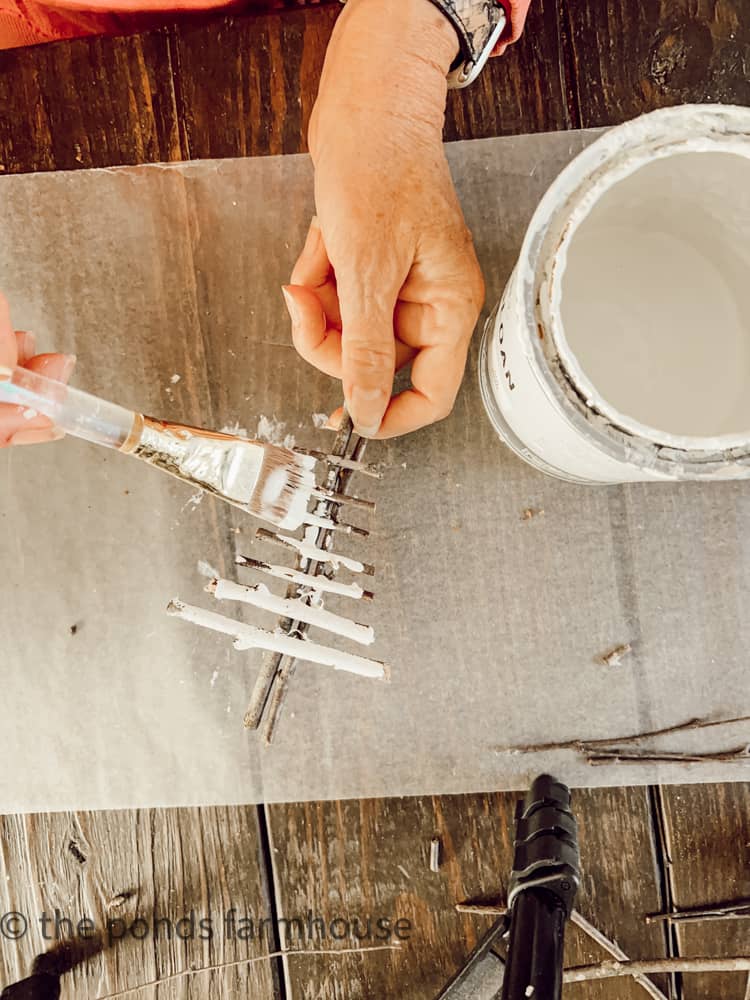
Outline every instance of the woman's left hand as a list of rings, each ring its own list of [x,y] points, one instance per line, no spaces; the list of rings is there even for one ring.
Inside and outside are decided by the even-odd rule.
[[[76,359],[74,355],[50,353],[36,354],[34,334],[23,331],[13,331],[7,300],[0,294],[0,366],[9,367],[21,366],[62,382],[67,382],[73,371]],[[64,432],[55,427],[47,417],[33,414],[28,408],[11,404],[0,404],[0,448],[8,446],[41,443],[57,440],[64,436]]]

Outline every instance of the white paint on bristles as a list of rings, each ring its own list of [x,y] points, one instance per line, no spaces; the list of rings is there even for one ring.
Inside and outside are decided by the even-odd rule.
[[[307,661],[365,677],[384,680],[389,677],[385,664],[342,651],[325,647],[307,640],[296,638],[280,633],[272,633],[258,627],[235,621],[220,614],[184,603],[175,598],[168,604],[167,613],[192,623],[232,637],[234,647],[240,651],[255,648],[277,652]]]
[[[520,256],[480,347],[480,381],[486,408],[501,438],[533,465],[560,477],[591,483],[750,478],[750,136],[750,109],[721,105],[690,105],[657,110],[611,130],[585,149],[556,178],[539,203],[526,234]]]

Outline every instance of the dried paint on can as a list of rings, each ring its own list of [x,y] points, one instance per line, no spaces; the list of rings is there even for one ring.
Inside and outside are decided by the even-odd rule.
[[[531,220],[518,261],[499,304],[487,322],[480,354],[480,379],[485,406],[501,438],[529,463],[560,478],[587,483],[750,478],[750,217],[750,109],[725,106],[684,106],[657,111],[611,130],[572,161],[549,188]]]

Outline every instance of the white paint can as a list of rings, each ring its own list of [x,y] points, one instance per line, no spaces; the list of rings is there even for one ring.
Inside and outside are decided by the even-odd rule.
[[[653,112],[607,132],[566,167],[546,192],[529,225],[518,261],[500,303],[487,322],[480,352],[480,380],[485,406],[501,438],[531,465],[560,478],[587,483],[750,478],[750,109],[715,105],[688,105]]]

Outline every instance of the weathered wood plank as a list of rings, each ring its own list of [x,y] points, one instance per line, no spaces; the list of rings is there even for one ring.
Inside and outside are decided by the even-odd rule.
[[[600,126],[614,124],[659,107],[690,102],[750,103],[750,81],[746,68],[750,50],[750,3],[746,0],[670,0],[628,5],[611,0],[592,0],[572,7],[561,0],[558,4],[560,25],[567,40],[566,50],[570,56],[566,63],[572,96],[580,111],[582,126]]]
[[[0,169],[10,173],[40,170],[60,170],[185,159],[180,146],[167,31],[163,30],[139,36],[85,39],[0,52]]]
[[[286,917],[303,915],[310,909],[328,925],[335,917],[404,919],[410,922],[409,938],[392,954],[344,957],[334,965],[322,957],[288,968],[292,1000],[310,1000],[323,996],[336,1000],[402,996],[408,983],[410,1000],[431,1000],[464,960],[493,918],[455,913],[455,903],[467,900],[504,901],[512,859],[514,794],[496,794],[392,800],[375,800],[271,806],[269,812],[279,912]],[[664,955],[660,930],[644,925],[643,916],[660,903],[651,849],[646,789],[610,789],[575,793],[575,809],[580,821],[585,878],[577,905],[583,914],[635,958]],[[641,1000],[643,990],[627,980],[616,983],[580,984],[568,989],[572,1000]],[[587,942],[576,928],[569,929],[566,962],[576,964],[604,957],[601,950]],[[441,865],[438,873],[429,871],[430,842],[435,834],[441,838]]]
[[[28,922],[28,932],[16,942],[0,934],[0,983],[5,986],[29,974],[33,956],[52,947],[56,941],[55,915],[58,911],[60,937],[71,937],[63,917],[77,923],[87,917],[103,935],[107,947],[78,970],[63,977],[63,999],[91,1000],[187,970],[228,963],[274,950],[266,935],[243,941],[228,932],[225,916],[233,906],[239,918],[269,916],[270,907],[259,850],[258,816],[255,807],[9,816],[0,818],[0,912],[18,911]],[[221,998],[247,995],[269,1000],[277,997],[272,962],[264,962],[188,977],[158,988],[158,998]],[[139,998],[157,998],[156,988],[139,992]],[[46,914],[49,918],[44,941],[40,919]]]
[[[679,910],[750,897],[750,787],[747,783],[680,786],[662,789],[671,848],[672,878],[676,906]],[[676,924],[681,954],[717,957],[748,954],[748,921],[741,919]],[[745,1000],[747,975],[739,973],[709,973],[684,975],[684,1000]]]

